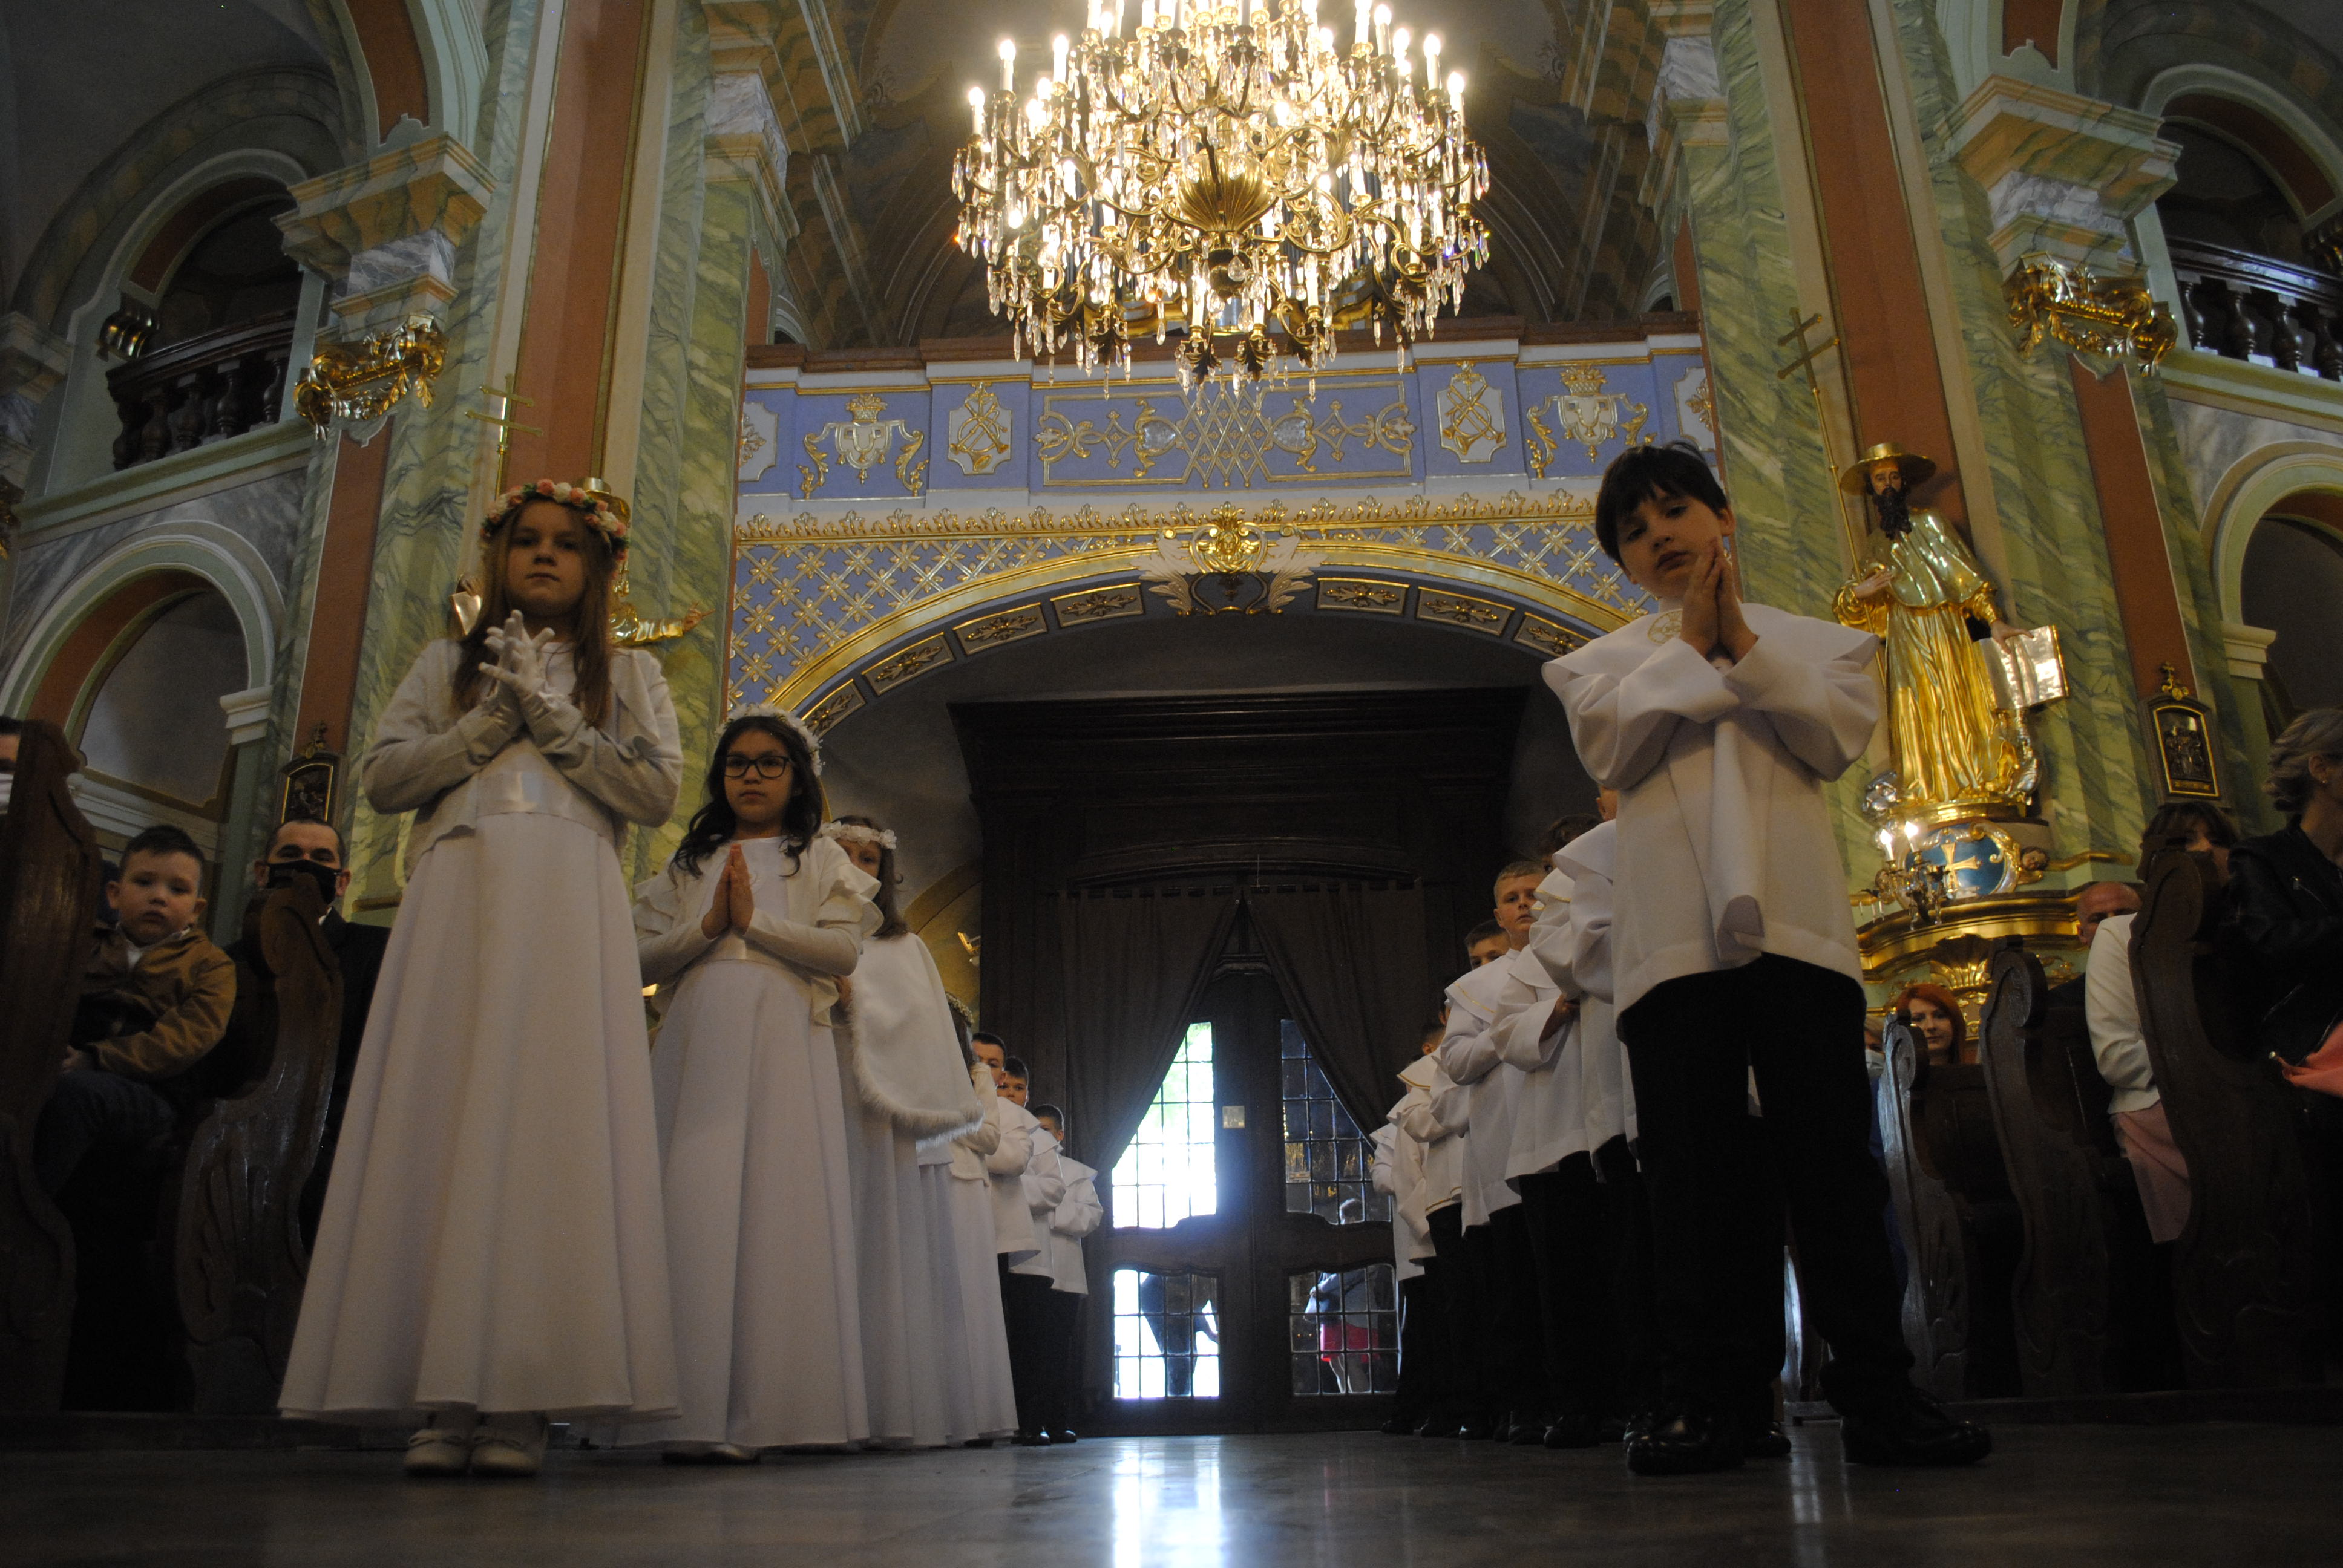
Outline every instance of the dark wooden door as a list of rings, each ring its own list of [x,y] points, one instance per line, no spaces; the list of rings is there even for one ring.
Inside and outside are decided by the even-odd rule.
[[[1161,1199],[1104,1171],[1099,1186],[1109,1214],[1091,1253],[1087,1388],[1099,1399],[1085,1417],[1097,1431],[1116,1432],[1205,1432],[1361,1428],[1384,1419],[1395,1365],[1395,1315],[1390,1312],[1392,1237],[1387,1203],[1366,1181],[1366,1150],[1356,1121],[1327,1111],[1332,1091],[1306,1066],[1306,1050],[1276,984],[1260,966],[1238,959],[1209,986],[1173,1079],[1196,1092],[1195,1056],[1209,1038],[1211,1099],[1194,1102],[1210,1120],[1212,1210],[1161,1225]],[[1121,1173],[1144,1178],[1147,1156],[1142,1151]]]

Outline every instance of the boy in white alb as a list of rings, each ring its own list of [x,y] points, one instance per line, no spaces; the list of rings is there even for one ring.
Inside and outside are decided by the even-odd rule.
[[[1045,1428],[1053,1444],[1070,1444],[1079,1440],[1071,1422],[1079,1402],[1081,1359],[1081,1306],[1088,1293],[1082,1241],[1101,1225],[1103,1209],[1095,1189],[1096,1171],[1066,1153],[1064,1113],[1053,1105],[1029,1106],[1036,1121],[1059,1144],[1058,1161],[1064,1194],[1047,1218],[1051,1241],[1051,1285],[1048,1300],[1047,1336],[1051,1350]]]
[[[1399,1373],[1393,1416],[1380,1429],[1388,1435],[1416,1435],[1443,1402],[1448,1381],[1445,1324],[1443,1320],[1433,1243],[1424,1206],[1424,1148],[1403,1124],[1403,1114],[1427,1100],[1423,1091],[1408,1083],[1403,1072],[1403,1097],[1389,1110],[1387,1123],[1374,1133],[1373,1184],[1392,1196],[1395,1271],[1400,1302]],[[1420,1042],[1423,1053],[1408,1070],[1424,1070],[1445,1030],[1436,1019],[1429,1023]]]
[[[1523,1444],[1540,1442],[1554,1424],[1559,1392],[1549,1386],[1553,1362],[1546,1350],[1538,1250],[1525,1198],[1509,1178],[1526,1079],[1524,1062],[1507,1056],[1504,1044],[1533,1000],[1550,1018],[1557,990],[1539,965],[1523,951],[1536,910],[1536,890],[1547,869],[1534,860],[1506,864],[1493,882],[1494,918],[1506,946],[1447,988],[1450,1020],[1439,1056],[1443,1070],[1470,1099],[1464,1155],[1463,1239],[1467,1261],[1476,1270],[1485,1316],[1480,1333],[1478,1374],[1497,1438]]]
[[[1786,1191],[1814,1316],[1834,1356],[1823,1375],[1849,1458],[1868,1462],[1966,1463],[1990,1451],[1990,1435],[1949,1415],[1910,1383],[1896,1279],[1884,1227],[1885,1179],[1868,1151],[1861,966],[1824,786],[1864,754],[1881,713],[1873,637],[1742,599],[1730,545],[1733,510],[1698,452],[1674,446],[1632,448],[1609,467],[1596,502],[1598,542],[1663,608],[1548,666],[1587,770],[1621,795],[1612,944],[1620,1032],[1628,1048],[1654,1231],[1666,1396],[1629,1438],[1629,1468],[1645,1475],[1711,1471],[1742,1462],[1745,1422],[1780,1358],[1780,1345],[1754,1344],[1733,1304],[1754,1264],[1730,1198],[1775,1173]],[[1751,1071],[1765,1109],[1764,1146],[1736,1134]]]

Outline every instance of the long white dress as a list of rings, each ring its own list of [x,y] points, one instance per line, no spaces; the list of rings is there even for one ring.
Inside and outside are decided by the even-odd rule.
[[[645,980],[672,988],[653,1054],[681,1400],[678,1419],[626,1428],[621,1442],[726,1442],[750,1448],[848,1445],[869,1438],[847,1116],[830,1020],[837,975],[853,970],[860,940],[879,920],[869,897],[877,886],[827,839],[793,851],[778,838],[742,841],[756,911],[749,929],[709,940],[700,928],[729,851],[713,849],[695,874],[672,865],[639,888],[634,912]]]
[[[970,1082],[985,1115],[977,1129],[957,1139],[938,1139],[920,1145],[920,1182],[928,1211],[932,1276],[944,1317],[941,1334],[948,1439],[955,1442],[1005,1436],[1016,1430],[1016,1412],[999,1281],[993,1202],[986,1162],[1001,1143],[1000,1102],[988,1068],[980,1062],[970,1070]]]
[[[853,1107],[850,1123],[860,1293],[860,1322],[872,1442],[884,1446],[938,1446],[950,1436],[943,1322],[948,1305],[931,1267],[936,1243],[920,1176],[919,1138],[964,1133],[982,1121],[983,1110],[964,1070],[942,982],[924,942],[909,933],[867,943],[854,974],[850,1028],[838,1030],[839,1047]]]
[[[627,824],[664,821],[682,775],[675,718],[655,659],[628,650],[615,654],[608,729],[589,724],[565,698],[575,683],[566,649],[548,658],[548,692],[525,703],[502,696],[464,710],[452,699],[455,644],[429,645],[387,709],[361,770],[370,801],[384,813],[416,809],[407,886],[365,1032],[280,1401],[287,1414],[413,1422],[429,1409],[611,1416],[671,1413],[678,1395],[651,1090],[635,946],[616,849]]]

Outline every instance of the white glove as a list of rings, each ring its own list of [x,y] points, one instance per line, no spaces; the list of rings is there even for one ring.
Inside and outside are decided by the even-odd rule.
[[[526,707],[534,699],[544,699],[551,695],[547,691],[547,651],[557,638],[549,628],[531,638],[527,632],[518,611],[515,611],[501,633],[491,632],[499,644],[499,661],[489,673]]]

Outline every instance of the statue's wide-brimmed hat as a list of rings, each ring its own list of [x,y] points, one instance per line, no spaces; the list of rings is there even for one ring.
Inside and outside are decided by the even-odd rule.
[[[1870,493],[1872,473],[1882,467],[1893,467],[1901,474],[1907,493],[1938,472],[1936,462],[1924,456],[1910,453],[1891,441],[1873,445],[1840,477],[1840,487],[1848,494],[1864,495]]]

